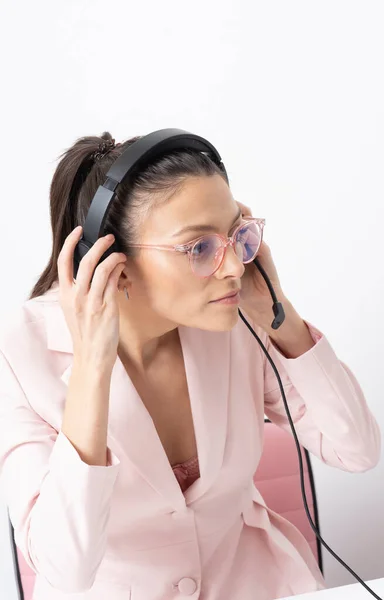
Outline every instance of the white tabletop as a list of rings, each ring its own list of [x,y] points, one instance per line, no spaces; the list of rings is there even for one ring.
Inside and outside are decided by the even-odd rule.
[[[368,599],[374,600],[374,596],[365,589],[360,583],[359,583],[327,589],[320,591],[288,597],[280,600],[370,600]],[[382,578],[364,582],[374,591],[374,592],[384,600],[384,578]]]

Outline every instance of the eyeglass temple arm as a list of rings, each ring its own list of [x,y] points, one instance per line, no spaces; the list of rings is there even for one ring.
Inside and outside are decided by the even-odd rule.
[[[263,277],[271,295],[273,302],[273,312],[275,317],[271,325],[272,329],[276,330],[281,326],[285,319],[285,314],[283,306],[281,302],[279,302],[276,295],[270,280],[267,274],[261,264],[257,256],[253,261]]]
[[[164,250],[169,251],[174,251],[176,250],[181,252],[182,251],[186,251],[185,249],[180,246],[180,247],[168,245],[155,245],[147,244],[149,245],[143,244],[132,244],[134,243],[130,244],[130,247],[143,248],[148,248]]]

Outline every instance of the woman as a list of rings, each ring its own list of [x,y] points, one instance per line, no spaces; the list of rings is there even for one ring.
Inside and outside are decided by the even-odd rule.
[[[307,542],[294,526],[266,507],[252,480],[262,452],[264,414],[284,429],[290,430],[276,378],[253,336],[238,317],[239,306],[247,315],[274,360],[282,378],[295,427],[301,443],[326,464],[355,473],[375,467],[380,455],[380,432],[354,375],[336,356],[324,334],[301,318],[284,294],[268,247],[261,240],[263,220],[251,220],[249,209],[235,201],[221,171],[205,154],[180,150],[159,159],[120,187],[105,226],[121,248],[96,266],[114,239],[102,236],[83,259],[74,281],[73,262],[74,252],[90,202],[112,163],[135,138],[117,146],[107,132],[101,137],[82,137],[62,157],[51,184],[52,256],[31,295],[6,328],[1,339],[1,398],[0,465],[4,489],[17,544],[36,575],[35,600],[128,600],[155,600],[187,597],[204,600],[267,600],[324,588],[324,581]],[[271,298],[253,262],[243,264],[243,239],[251,234],[260,241],[254,249],[285,308],[286,320],[278,330],[271,330]],[[184,252],[161,251],[185,244]],[[220,239],[212,234],[234,242],[219,248]],[[216,244],[217,251],[207,257],[207,250]]]

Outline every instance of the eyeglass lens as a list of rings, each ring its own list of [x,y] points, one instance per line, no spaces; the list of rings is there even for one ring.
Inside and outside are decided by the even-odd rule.
[[[191,251],[191,259],[193,271],[200,276],[208,276],[213,273],[223,257],[224,247],[219,237],[215,235],[206,235],[195,243]],[[255,258],[261,243],[261,229],[259,225],[253,221],[245,224],[238,230],[235,240],[234,247],[236,254],[243,263],[249,262]]]

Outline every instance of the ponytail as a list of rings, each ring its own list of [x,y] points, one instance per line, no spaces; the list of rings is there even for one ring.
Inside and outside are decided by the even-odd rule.
[[[59,156],[60,161],[53,176],[50,188],[50,217],[53,241],[51,256],[45,269],[34,286],[30,294],[29,299],[42,295],[51,288],[58,278],[57,260],[65,240],[77,225],[82,224],[82,215],[83,211],[79,205],[80,192],[90,172],[98,159],[103,157],[101,150],[114,148],[114,141],[110,133],[106,132],[100,137],[92,136],[79,138],[72,147]]]

